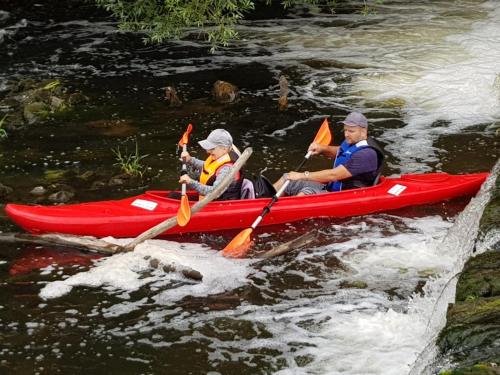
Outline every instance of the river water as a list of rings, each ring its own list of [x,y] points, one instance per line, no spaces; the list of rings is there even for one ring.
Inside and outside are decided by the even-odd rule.
[[[266,166],[272,179],[297,165],[325,115],[340,121],[350,109],[362,110],[370,119],[370,132],[380,140],[388,154],[387,174],[433,171],[461,173],[490,170],[499,156],[497,122],[500,116],[500,7],[497,1],[385,1],[374,6],[368,17],[352,11],[360,2],[338,9],[338,15],[294,10],[281,19],[248,21],[238,29],[242,40],[211,55],[207,46],[193,38],[160,46],[143,46],[141,36],[117,31],[113,21],[87,4],[64,6],[58,3],[0,4],[0,90],[5,94],[10,82],[25,78],[57,78],[92,98],[89,106],[70,117],[17,134],[0,143],[0,182],[16,188],[9,200],[33,202],[28,192],[54,170],[103,171],[112,175],[115,161],[111,148],[140,145],[150,176],[145,185],[131,191],[118,187],[97,191],[78,185],[75,200],[119,198],[147,188],[176,188],[175,144],[188,122],[195,124],[194,141],[206,136],[211,129],[222,126],[231,131],[238,145],[255,148],[247,169],[253,174]],[[433,360],[433,339],[442,325],[450,295],[440,293],[470,255],[482,208],[488,196],[486,191],[465,209],[467,199],[382,214],[341,220],[315,220],[258,232],[261,246],[270,246],[309,231],[318,231],[321,240],[313,247],[265,262],[225,259],[217,253],[235,234],[185,236],[175,241],[153,240],[141,246],[133,253],[104,258],[75,251],[1,244],[0,249],[0,368],[3,374],[72,373],[270,374],[393,374],[436,373],[447,364]],[[211,86],[216,79],[228,80],[241,88],[240,100],[232,105],[216,105],[209,99]],[[203,282],[193,282],[176,273],[167,273],[149,266],[147,256],[192,267],[204,274]],[[290,108],[281,114],[277,109],[278,75],[285,74],[290,82]],[[163,99],[163,87],[175,84],[186,104],[180,109],[169,109]],[[124,131],[109,133],[93,125],[101,120],[126,122]],[[319,157],[308,164],[310,169],[327,167]],[[16,230],[3,216],[0,230]],[[341,138],[339,126],[331,125],[337,143]]]

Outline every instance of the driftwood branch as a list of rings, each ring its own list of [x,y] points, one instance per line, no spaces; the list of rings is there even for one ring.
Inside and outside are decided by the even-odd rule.
[[[288,242],[282,244],[260,255],[259,254],[259,258],[263,258],[265,259],[277,256],[282,255],[296,249],[301,248],[307,245],[316,240],[317,240],[318,236],[316,232],[311,232],[303,235]]]
[[[122,246],[114,244],[101,240],[91,236],[73,236],[62,234],[51,234],[33,235],[25,233],[0,233],[0,242],[15,243],[27,243],[48,246],[60,246],[89,251],[89,250],[106,254],[112,254],[117,252]]]

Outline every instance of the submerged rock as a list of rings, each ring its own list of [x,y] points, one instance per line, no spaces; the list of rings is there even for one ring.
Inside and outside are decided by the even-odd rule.
[[[27,79],[14,83],[10,83],[11,91],[0,102],[0,106],[8,110],[5,125],[6,131],[13,131],[21,129],[28,125],[32,125],[46,121],[55,115],[66,111],[76,105],[89,100],[83,94],[77,93],[68,93],[68,89],[58,80],[50,80],[36,81],[31,79]]]
[[[103,135],[117,137],[127,137],[133,135],[137,133],[137,129],[129,120],[121,119],[116,120],[102,120],[92,121],[85,124],[87,127],[92,128],[96,132]]]
[[[165,89],[165,99],[171,108],[172,107],[178,107],[182,106],[182,102],[178,96],[176,89],[172,86],[167,86]]]
[[[26,122],[31,125],[42,120],[46,120],[49,116],[51,111],[50,106],[42,102],[32,102],[34,103],[29,103],[24,106],[23,111],[23,117]]]
[[[67,100],[68,103],[72,106],[83,103],[89,101],[89,98],[81,93],[77,92],[70,94]]]
[[[284,111],[287,109],[288,103],[288,97],[289,89],[288,82],[285,76],[280,76],[279,81],[279,95],[278,106],[280,111]]]
[[[215,101],[222,104],[231,103],[237,99],[238,95],[238,87],[226,81],[219,80],[214,83],[212,90],[212,95]]]
[[[56,203],[66,203],[74,197],[75,193],[68,191],[64,191],[64,190],[52,194],[48,197],[49,201]]]
[[[368,285],[365,281],[361,280],[344,280],[339,284],[340,288],[345,289],[351,288],[356,289],[365,289],[369,286]]]
[[[30,191],[30,194],[36,196],[40,196],[44,195],[47,191],[43,186],[38,186],[34,188]]]
[[[13,188],[10,187],[2,184],[0,182],[0,197],[4,197],[12,193],[13,192]]]

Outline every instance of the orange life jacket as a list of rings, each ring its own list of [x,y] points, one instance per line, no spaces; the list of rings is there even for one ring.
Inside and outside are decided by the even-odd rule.
[[[224,155],[217,159],[214,159],[211,155],[205,160],[199,181],[202,184],[211,186],[215,182],[218,172],[220,168],[227,165],[232,166],[237,159],[238,155],[232,151],[229,153]],[[236,191],[241,189],[241,175],[239,171],[238,171],[235,177],[235,180],[221,196],[219,200],[239,199],[239,191]],[[205,197],[200,194],[199,201]]]

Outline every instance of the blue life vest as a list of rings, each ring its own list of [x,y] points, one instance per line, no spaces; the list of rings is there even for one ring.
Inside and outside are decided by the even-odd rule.
[[[359,141],[358,143],[351,145],[344,140],[340,146],[337,152],[336,158],[334,162],[333,167],[334,168],[340,165],[345,165],[351,158],[353,154],[365,148],[371,147],[366,140]],[[334,181],[326,184],[326,190],[331,192],[342,191],[342,181]]]

